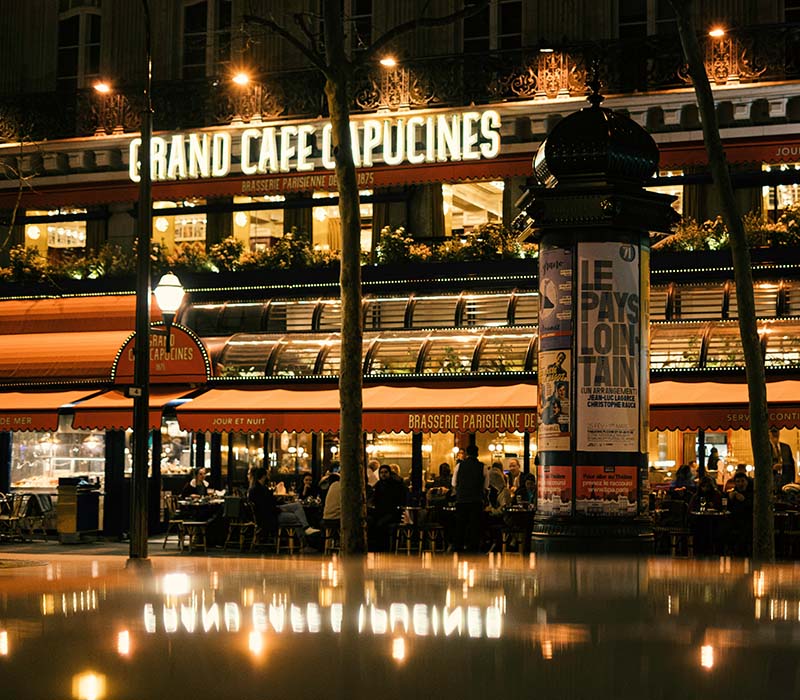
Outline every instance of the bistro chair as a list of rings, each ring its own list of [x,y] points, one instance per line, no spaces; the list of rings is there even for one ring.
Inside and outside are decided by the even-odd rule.
[[[509,547],[514,548],[520,554],[530,551],[530,542],[533,525],[534,511],[529,509],[509,508],[505,514],[505,524],[501,529],[501,550],[503,554],[507,553]]]
[[[179,512],[178,497],[172,492],[165,494],[168,521],[166,534],[161,549],[165,549],[170,534],[174,532],[177,536],[179,549],[182,552],[185,533],[184,530],[183,521]]]
[[[24,539],[22,532],[23,526],[23,508],[24,502],[21,494],[6,494],[0,504],[0,537],[13,541],[19,539],[20,541]]]
[[[688,523],[689,513],[688,505],[684,500],[672,499],[666,499],[661,502],[661,507],[655,511],[655,523],[653,527],[656,553],[668,553],[672,556],[693,556],[693,535]]]
[[[199,521],[182,520],[183,531],[187,537],[188,547],[188,551],[191,552],[194,546],[198,547],[202,545],[203,551],[207,552],[207,543],[206,532],[208,524],[207,520]],[[181,535],[181,548],[182,550],[183,538]]]
[[[300,532],[302,528],[298,526],[279,526],[276,535],[276,553],[281,553],[281,551],[287,551],[290,555],[294,554],[295,548],[302,552],[302,540]]]
[[[420,513],[419,509],[404,508],[401,522],[394,524],[391,530],[391,548],[396,554],[402,551],[407,555],[411,554],[417,530],[415,523],[415,517]]]
[[[41,502],[43,499],[37,495],[24,495],[20,507],[21,517],[20,524],[21,530],[25,532],[31,540],[37,532],[42,534],[45,541],[47,541],[47,531],[45,525],[45,521],[47,514]],[[50,507],[52,510],[52,502],[50,502]]]
[[[341,535],[339,523],[334,524],[324,524],[323,531],[323,553],[326,555],[339,552],[340,548],[340,537]]]
[[[424,551],[428,551],[432,553],[442,553],[446,551],[445,532],[444,526],[439,521],[439,514],[437,508],[429,507],[419,511],[417,520],[418,544],[420,554]]]
[[[249,535],[252,548],[256,530],[255,516],[251,504],[244,499],[237,497],[229,497],[225,499],[223,517],[228,520],[228,530],[223,547],[224,551],[232,540],[238,538],[240,550],[244,550],[245,543]]]

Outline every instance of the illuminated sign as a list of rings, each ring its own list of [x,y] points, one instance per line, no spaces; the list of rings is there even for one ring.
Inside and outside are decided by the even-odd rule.
[[[334,170],[332,127],[330,122],[308,124],[273,126],[230,131],[178,133],[168,137],[151,137],[151,172],[153,181],[226,177],[236,168],[248,176],[295,172],[304,174],[320,168]],[[350,122],[353,157],[356,167],[371,167],[376,164],[390,165],[454,162],[495,158],[499,155],[501,118],[496,110],[365,120]],[[141,138],[135,138],[129,144],[129,177],[134,182],[139,182]]]

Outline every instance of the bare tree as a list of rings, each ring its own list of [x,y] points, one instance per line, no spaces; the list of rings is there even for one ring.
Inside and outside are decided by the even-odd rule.
[[[362,335],[361,296],[359,195],[352,151],[350,124],[350,103],[355,74],[360,67],[375,60],[379,53],[401,36],[418,29],[446,26],[462,18],[478,13],[488,4],[488,0],[447,15],[436,17],[420,17],[398,25],[383,34],[364,50],[351,55],[346,48],[345,20],[341,0],[323,0],[324,40],[320,49],[307,14],[299,13],[292,16],[297,29],[290,30],[272,18],[246,15],[244,23],[260,26],[281,37],[301,52],[325,77],[325,90],[332,129],[333,152],[338,189],[342,239],[340,267],[340,291],[342,310],[340,386],[340,450],[342,495],[341,538],[341,551],[343,555],[364,553],[367,549],[366,528],[365,478],[363,460],[362,402]]]
[[[764,361],[757,327],[750,253],[742,220],[735,199],[727,162],[720,136],[713,97],[693,19],[693,0],[669,0],[676,13],[679,34],[696,94],[713,182],[720,195],[723,219],[729,232],[734,271],[740,334],[744,355],[749,399],[751,444],[754,457],[755,475],[753,549],[754,559],[759,562],[774,561],[774,525],[772,511],[773,475],[768,433],[768,417]]]

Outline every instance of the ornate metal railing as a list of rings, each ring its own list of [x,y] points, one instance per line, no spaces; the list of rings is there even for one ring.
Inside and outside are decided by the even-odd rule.
[[[562,96],[583,94],[587,66],[599,59],[605,94],[643,92],[686,86],[690,83],[677,36],[653,36],[639,40],[609,41],[559,46],[545,52],[537,48],[477,55],[441,56],[404,61],[389,69],[376,64],[358,74],[352,97],[353,113],[437,106],[451,106],[531,99],[547,100]],[[281,117],[314,117],[326,114],[323,78],[315,71],[268,73],[244,87],[221,81],[179,81],[154,84],[155,129],[174,130],[239,121],[250,122]],[[142,96],[137,88],[124,88],[104,96],[93,91],[0,98],[0,138],[37,140],[138,130]],[[735,30],[720,38],[705,37],[707,71],[713,83],[722,84],[800,79],[800,26],[760,26]]]

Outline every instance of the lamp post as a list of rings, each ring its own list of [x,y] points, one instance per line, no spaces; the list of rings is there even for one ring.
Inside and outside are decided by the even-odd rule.
[[[166,333],[166,352],[169,353],[171,345],[171,327],[175,316],[183,300],[185,292],[177,276],[171,272],[162,276],[157,286],[153,291],[156,298],[156,302],[160,309],[165,323]]]
[[[141,122],[140,173],[138,211],[137,267],[136,290],[134,368],[134,384],[128,392],[133,399],[133,444],[130,504],[130,535],[129,564],[147,561],[148,555],[147,541],[148,501],[147,479],[148,475],[149,401],[150,317],[150,291],[151,281],[150,248],[152,224],[152,196],[150,156],[152,133],[152,113],[151,94],[152,72],[151,43],[151,21],[148,0],[142,0],[145,23],[145,61],[146,65],[144,99]]]

